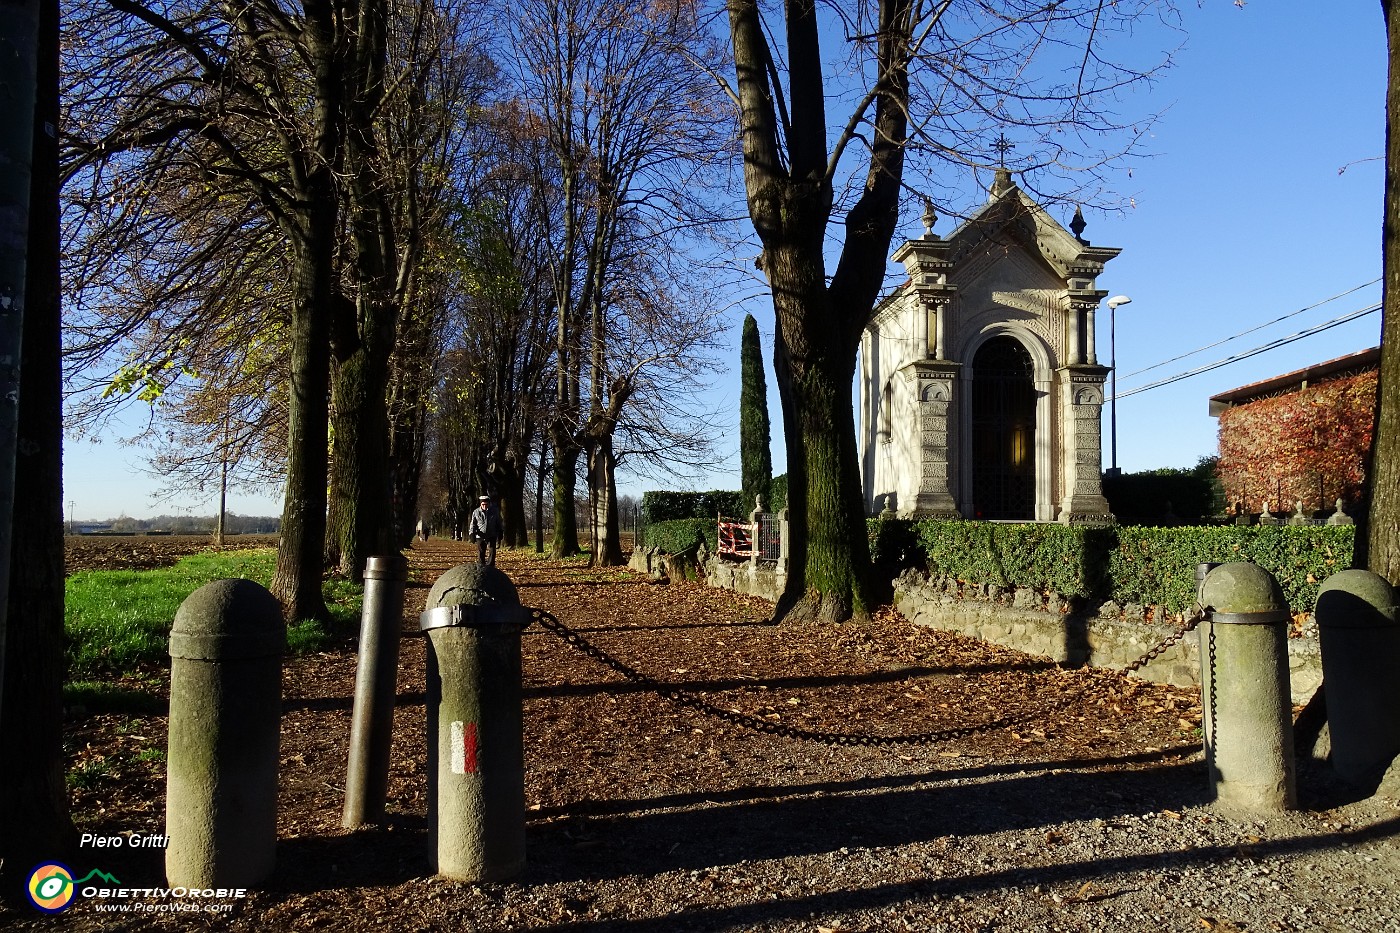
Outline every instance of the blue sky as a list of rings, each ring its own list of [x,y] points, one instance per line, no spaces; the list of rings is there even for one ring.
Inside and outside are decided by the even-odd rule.
[[[1145,147],[1153,155],[1118,175],[1118,188],[1135,206],[1116,216],[1088,211],[1088,240],[1124,248],[1100,279],[1100,287],[1134,299],[1117,313],[1119,392],[1244,351],[1380,301],[1379,283],[1204,353],[1131,377],[1127,375],[1379,278],[1386,45],[1379,4],[1260,0],[1238,7],[1228,0],[1183,0],[1183,33],[1143,31],[1134,40],[1168,50],[1185,41],[1166,77],[1122,102],[1124,112],[1163,113]],[[1218,392],[1377,344],[1380,315],[1374,314],[1241,362],[1124,399],[1118,404],[1118,460],[1124,471],[1190,465],[1216,450],[1216,421],[1207,415],[1207,399]],[[79,519],[182,511],[211,515],[215,503],[191,498],[153,504],[158,481],[147,473],[140,450],[119,446],[110,436],[100,445],[72,441],[66,453],[65,495]],[[754,313],[764,334],[765,355],[771,354],[772,310],[759,298],[733,310],[729,372],[703,401],[708,409],[730,413],[733,426],[716,450],[715,468],[699,478],[671,483],[623,478],[624,493],[651,488],[737,488],[737,346],[743,313]],[[230,508],[242,514],[279,514],[280,498],[235,496]],[[769,369],[775,471],[785,468],[774,380]],[[1099,314],[1099,355],[1107,362],[1108,313]],[[902,236],[923,232],[916,216],[904,221]],[[981,199],[969,192],[964,212]]]

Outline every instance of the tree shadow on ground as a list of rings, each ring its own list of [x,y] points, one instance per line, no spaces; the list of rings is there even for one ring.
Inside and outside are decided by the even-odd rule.
[[[1051,662],[1031,661],[1017,664],[983,664],[952,667],[905,666],[887,670],[829,676],[811,675],[784,677],[741,677],[701,680],[657,680],[657,684],[667,690],[679,690],[689,692],[710,692],[765,687],[771,689],[820,689],[836,687],[855,687],[924,679],[939,679],[961,674],[979,674],[1013,672],[1033,672],[1054,669],[1058,666]],[[579,684],[554,684],[543,686],[527,686],[524,691],[525,698],[570,697],[598,695],[619,695],[654,691],[655,687],[641,683],[608,681]]]
[[[573,920],[568,923],[535,928],[536,933],[567,931],[594,933],[675,933],[692,930],[740,929],[789,921],[798,921],[825,914],[885,908],[913,900],[949,899],[1037,885],[1068,885],[1109,876],[1148,871],[1159,873],[1221,862],[1238,856],[1237,845],[1216,845],[1188,850],[1104,857],[1043,866],[996,870],[950,878],[924,878],[777,900],[691,908],[662,917],[615,920]],[[1251,854],[1256,858],[1279,857],[1335,848],[1400,835],[1400,817],[1360,830],[1274,840],[1251,845]]]
[[[886,786],[871,791],[855,781],[849,788],[775,787],[756,789],[751,797],[726,801],[702,793],[705,803],[680,810],[650,810],[559,820],[533,828],[526,882],[605,881],[629,875],[698,869],[743,861],[807,856],[852,847],[882,849],[948,837],[964,837],[1038,828],[1063,822],[1109,819],[1148,810],[1188,808],[1208,803],[1204,766],[1198,762],[1116,772],[1069,770],[1093,765],[1070,760],[1042,766],[1040,771],[988,782],[933,773],[888,779]],[[1043,801],[1063,801],[1062,810],[1047,824]]]

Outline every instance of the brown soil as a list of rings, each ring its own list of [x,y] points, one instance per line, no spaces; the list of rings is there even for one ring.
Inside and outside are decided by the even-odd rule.
[[[149,569],[172,565],[180,557],[209,550],[219,550],[209,535],[133,536],[109,535],[72,535],[65,538],[66,573],[71,574],[82,570]],[[277,546],[277,535],[226,535],[224,549],[236,550]]]
[[[1157,916],[1152,885],[1114,879],[1263,855],[1263,823],[1233,824],[1203,808],[1205,780],[1197,735],[1200,711],[1196,694],[1099,671],[1064,671],[1047,660],[915,626],[887,609],[867,626],[767,625],[770,604],[691,583],[654,585],[635,575],[503,550],[500,561],[528,606],[545,609],[607,651],[651,676],[722,707],[801,729],[873,737],[914,734],[1010,719],[1008,726],[923,745],[836,746],[756,733],[678,706],[618,675],[536,625],[523,634],[528,865],[515,881],[474,886],[434,879],[428,869],[425,757],[425,650],[416,625],[431,580],[475,549],[436,539],[411,551],[386,822],[353,832],[339,827],[355,663],[353,648],[285,662],[278,865],[274,876],[224,914],[102,913],[85,900],[55,919],[0,907],[0,927],[91,930],[197,928],[241,930],[703,930],[1052,929],[1062,919],[1066,929],[1239,928],[1208,903]],[[101,714],[75,717],[66,730],[74,766],[86,775],[72,793],[78,829],[96,834],[159,833],[163,828],[165,717]],[[133,888],[164,884],[160,851],[83,849],[71,856],[76,872],[100,867]],[[1171,841],[1138,831],[1101,853],[1090,840],[1127,821],[1150,819]],[[1093,905],[1141,887],[1144,906],[1125,896],[1121,924]],[[163,551],[169,541],[126,543],[127,558]],[[1350,824],[1330,812],[1306,830],[1325,834]]]

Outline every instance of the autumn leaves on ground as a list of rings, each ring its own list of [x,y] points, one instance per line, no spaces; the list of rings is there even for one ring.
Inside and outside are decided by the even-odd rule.
[[[269,882],[211,924],[231,928],[376,928],[392,910],[396,929],[455,929],[465,903],[482,929],[538,929],[586,914],[572,886],[584,885],[592,897],[607,879],[642,879],[619,914],[650,918],[733,899],[713,886],[688,885],[685,905],[647,900],[678,896],[644,883],[657,873],[839,847],[851,836],[902,838],[911,832],[893,799],[926,781],[996,769],[1050,773],[1179,767],[1197,751],[1198,702],[1190,693],[1098,672],[1062,670],[1048,661],[912,625],[887,609],[868,625],[768,625],[769,604],[693,583],[659,585],[621,569],[590,569],[581,561],[552,561],[528,551],[503,551],[498,564],[515,582],[523,604],[547,610],[605,651],[672,688],[690,691],[719,707],[805,730],[876,737],[930,732],[1010,718],[1010,726],[926,745],[839,747],[747,731],[676,705],[609,670],[538,626],[523,634],[529,863],[519,885],[460,886],[430,879],[427,859],[424,642],[416,627],[429,585],[445,568],[472,559],[470,545],[434,539],[411,550],[386,825],[353,833],[339,827],[355,666],[354,644],[285,662],[278,870]],[[81,831],[110,834],[163,831],[165,716],[74,711],[67,724],[74,815]],[[114,851],[101,865],[128,884],[157,885],[164,876],[159,852]],[[111,929],[113,920],[80,905],[64,916],[69,926]],[[153,541],[135,539],[111,547],[155,548],[154,562],[170,557]],[[881,792],[860,806],[836,801],[846,791]],[[189,921],[147,914],[134,929]]]

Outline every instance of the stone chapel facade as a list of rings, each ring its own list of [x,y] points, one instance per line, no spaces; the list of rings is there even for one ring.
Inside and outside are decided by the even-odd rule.
[[[860,456],[865,499],[870,515],[890,508],[903,517],[1108,523],[1114,521],[1101,489],[1101,417],[1108,368],[1099,364],[1095,341],[1095,311],[1108,292],[1097,287],[1097,277],[1121,249],[1089,245],[1080,215],[1067,231],[1015,185],[1008,169],[999,169],[987,203],[945,239],[932,232],[932,210],[925,216],[925,236],[905,242],[892,257],[907,268],[911,279],[880,305],[863,335],[860,350]]]

